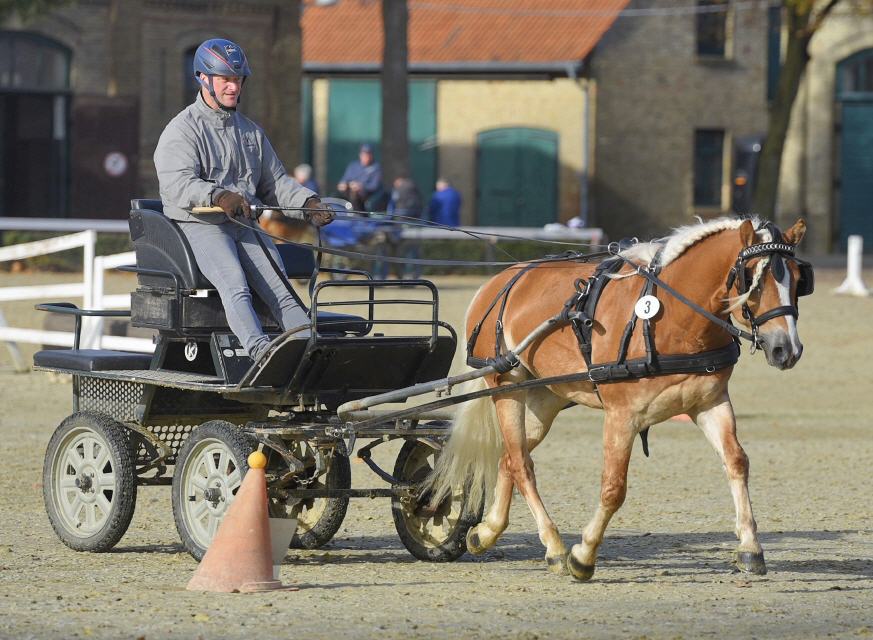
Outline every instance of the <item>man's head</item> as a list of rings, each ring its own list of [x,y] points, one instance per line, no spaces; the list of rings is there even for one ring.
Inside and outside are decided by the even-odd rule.
[[[303,163],[298,165],[294,168],[293,175],[295,179],[298,183],[304,183],[310,179],[312,175],[312,168],[309,164]]]
[[[239,46],[228,40],[216,38],[203,42],[195,53],[193,64],[193,72],[203,88],[201,92],[205,101],[213,108],[235,109],[239,101],[243,83],[251,73],[246,56]]]
[[[448,189],[451,185],[450,181],[444,177],[440,177],[436,182],[436,191],[442,191]]]
[[[373,163],[374,159],[374,150],[372,145],[368,144],[362,144],[359,150],[359,159],[360,163],[364,166],[368,166]]]

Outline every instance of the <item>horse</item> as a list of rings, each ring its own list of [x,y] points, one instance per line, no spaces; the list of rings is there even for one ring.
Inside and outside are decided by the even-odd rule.
[[[737,336],[743,336],[765,352],[768,364],[780,370],[791,369],[801,357],[803,348],[797,332],[797,299],[812,292],[812,266],[793,257],[793,250],[806,233],[803,219],[782,234],[773,224],[754,219],[722,218],[678,228],[668,237],[617,251],[621,267],[608,276],[591,319],[588,359],[581,357],[579,334],[568,322],[531,344],[510,366],[472,382],[472,390],[502,388],[494,395],[477,399],[460,406],[449,438],[426,483],[434,502],[459,485],[466,487],[469,509],[481,509],[485,495],[494,492],[491,504],[481,521],[467,532],[467,549],[478,555],[493,546],[507,526],[513,486],[517,488],[534,514],[548,569],[585,582],[593,577],[598,550],[610,519],[625,501],[628,469],[634,438],[655,424],[681,414],[690,416],[721,458],[736,509],[737,565],[741,571],[762,574],[767,570],[748,491],[749,461],[736,436],[736,419],[727,386],[739,353]],[[603,463],[599,504],[577,543],[568,552],[539,495],[530,453],[543,439],[560,410],[576,404],[603,410]],[[580,283],[590,282],[595,266],[570,260],[536,265],[513,265],[481,286],[466,312],[466,334],[478,337],[468,349],[468,361],[486,359],[490,345],[509,351],[580,292]],[[623,347],[628,364],[652,362],[653,352],[664,361],[688,353],[692,371],[673,370],[609,379],[592,377],[597,363],[621,361]],[[642,282],[661,307],[642,329],[631,320]],[[591,379],[516,388],[517,383],[587,371]],[[707,354],[732,353],[734,358],[703,366]]]

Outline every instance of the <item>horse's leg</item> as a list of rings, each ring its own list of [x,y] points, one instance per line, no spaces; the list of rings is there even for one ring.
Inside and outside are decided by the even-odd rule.
[[[736,511],[736,519],[735,532],[739,540],[737,551],[737,565],[740,570],[762,575],[767,572],[762,548],[757,538],[757,528],[752,509],[748,488],[749,461],[747,456],[737,439],[735,415],[729,398],[725,395],[718,404],[698,412],[692,416],[722,460],[726,472]]]
[[[581,581],[589,580],[593,576],[598,549],[603,539],[606,528],[612,516],[622,505],[626,496],[627,480],[627,472],[635,434],[626,416],[607,412],[604,424],[603,441],[603,451],[604,461],[602,473],[600,501],[594,516],[583,531],[581,543],[573,546],[567,560],[568,568],[573,577]]]
[[[537,491],[533,463],[530,457],[525,430],[525,394],[520,392],[499,395],[495,402],[504,442],[506,466],[514,484],[525,499],[536,521],[539,537],[546,548],[546,560],[549,568],[560,573],[563,569],[563,561],[566,554],[566,550],[557,528],[547,512]]]
[[[505,454],[501,459],[492,504],[481,523],[474,527],[468,532],[467,541],[468,549],[473,553],[482,553],[495,544],[498,538],[508,525],[513,485],[512,476],[509,469],[509,457]],[[546,436],[556,415],[567,402],[544,388],[528,391],[525,401],[525,415],[524,419],[525,437],[528,452],[532,451]],[[548,553],[546,559],[550,570],[557,573],[564,573],[566,552],[551,557]]]

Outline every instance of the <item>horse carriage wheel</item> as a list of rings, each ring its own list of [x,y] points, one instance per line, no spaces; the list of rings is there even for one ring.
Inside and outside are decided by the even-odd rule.
[[[248,469],[247,458],[257,446],[256,441],[233,424],[222,420],[214,420],[205,423],[194,429],[177,454],[172,486],[172,504],[175,522],[182,542],[188,552],[197,560],[202,559],[224,516],[240,487],[244,476]]]
[[[392,498],[392,515],[399,537],[409,552],[418,559],[433,562],[452,562],[467,552],[466,535],[469,528],[481,520],[482,508],[476,513],[469,513],[466,508],[464,491],[459,487],[434,508],[429,503],[428,495],[424,494],[417,499],[396,496]],[[432,470],[439,453],[431,444],[417,440],[406,440],[398,455],[393,474],[401,483],[417,483],[424,479]]]
[[[43,493],[46,510],[53,528],[64,544],[77,551],[101,552],[112,548],[126,532],[134,512],[136,500],[136,476],[127,429],[107,415],[90,412],[72,414],[62,422],[54,433],[47,448],[43,474]]]
[[[302,500],[291,509],[290,517],[297,517],[297,530],[290,543],[290,548],[303,549],[316,549],[330,541],[339,529],[346,514],[349,501],[348,496],[338,498],[313,498]],[[341,442],[334,451],[329,462],[329,470],[306,487],[313,489],[349,489],[351,485],[351,470],[348,457],[345,453]]]

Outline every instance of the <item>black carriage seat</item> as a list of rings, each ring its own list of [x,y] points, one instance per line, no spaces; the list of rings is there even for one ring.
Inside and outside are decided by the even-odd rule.
[[[167,275],[138,274],[140,288],[131,295],[131,323],[135,326],[154,328],[179,334],[204,333],[215,330],[227,330],[227,323],[223,308],[212,283],[200,272],[187,239],[175,222],[163,215],[162,201],[151,199],[132,199],[129,226],[137,261],[137,268],[163,272]],[[315,266],[315,258],[311,251],[290,245],[277,245],[288,277],[292,279],[310,278]],[[324,326],[318,332],[336,335],[350,334],[363,335],[369,330],[369,325],[363,318],[354,315],[329,312],[319,312],[319,325],[324,320]],[[265,332],[279,331],[278,323],[271,316],[265,304],[254,295],[255,308]],[[171,274],[175,274],[183,293],[178,300],[173,292],[175,282]],[[298,301],[304,309],[308,308],[298,297]],[[181,309],[176,308],[181,302]]]
[[[96,371],[133,370],[148,369],[152,358],[151,354],[134,353],[118,351],[82,349],[78,350],[60,349],[51,349],[35,352],[33,360],[35,366],[56,369],[62,369],[91,372]]]

